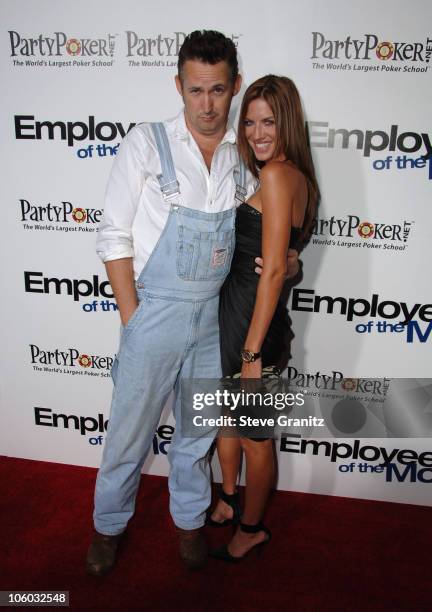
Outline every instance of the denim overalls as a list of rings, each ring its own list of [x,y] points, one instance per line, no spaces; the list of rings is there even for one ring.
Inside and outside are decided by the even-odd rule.
[[[202,212],[176,204],[171,204],[168,221],[136,284],[139,306],[121,333],[119,350],[112,369],[114,385],[110,417],[102,460],[96,483],[94,519],[96,531],[113,536],[123,532],[134,511],[141,470],[150,447],[164,406],[173,388],[176,396],[174,412],[176,427],[168,455],[170,466],[169,482],[171,516],[178,527],[189,530],[201,527],[210,501],[210,468],[206,455],[213,439],[208,433],[200,438],[183,438],[181,432],[181,402],[179,387],[181,378],[221,378],[218,318],[218,294],[230,267],[234,246],[235,202],[233,208],[219,213]],[[164,124],[152,124],[161,163],[162,174],[158,176],[164,201],[178,200],[180,192]],[[245,167],[240,163],[235,171],[236,199],[243,201],[245,194]]]

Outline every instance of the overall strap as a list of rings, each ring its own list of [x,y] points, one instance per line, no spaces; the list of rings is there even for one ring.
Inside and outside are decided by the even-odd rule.
[[[165,127],[162,123],[150,123],[153,132],[160,160],[162,173],[157,176],[159,182],[162,195],[165,201],[180,194],[179,184],[176,175],[170,147]]]
[[[246,183],[246,167],[243,161],[239,156],[238,164],[234,170],[234,179],[236,184],[235,195],[235,199],[241,203],[245,202],[246,194],[247,196]]]

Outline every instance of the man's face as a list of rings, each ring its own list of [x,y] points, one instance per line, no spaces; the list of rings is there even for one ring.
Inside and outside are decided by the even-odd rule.
[[[189,128],[203,136],[210,136],[225,132],[232,97],[238,93],[241,85],[241,77],[238,75],[234,83],[231,78],[231,72],[227,62],[222,61],[213,65],[196,60],[187,60],[183,66],[180,77],[176,75],[176,87],[184,101],[186,122]]]

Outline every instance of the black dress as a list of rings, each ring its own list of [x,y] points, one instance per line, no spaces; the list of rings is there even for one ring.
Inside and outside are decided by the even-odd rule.
[[[236,244],[230,271],[221,289],[219,307],[220,342],[223,376],[233,376],[241,371],[242,363],[240,353],[244,345],[254,309],[259,276],[255,271],[256,266],[255,257],[261,257],[262,233],[262,215],[258,210],[246,203],[238,206],[235,225],[236,237]],[[292,337],[291,322],[284,302],[280,298],[261,350],[263,368],[267,366],[279,366],[287,350],[287,338]],[[289,247],[300,251],[302,229],[292,227]]]

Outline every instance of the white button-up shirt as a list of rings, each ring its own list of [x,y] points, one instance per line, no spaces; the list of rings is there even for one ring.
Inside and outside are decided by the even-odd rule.
[[[213,156],[210,173],[198,146],[186,126],[183,110],[176,118],[164,121],[181,195],[167,202],[163,200],[157,175],[161,173],[161,166],[155,141],[150,124],[144,123],[135,126],[125,137],[120,147],[112,168],[106,191],[104,214],[100,224],[97,240],[97,252],[104,262],[133,256],[135,280],[137,279],[154,248],[167,221],[171,203],[177,203],[187,207],[206,212],[219,212],[236,206],[233,170],[237,164],[236,135],[232,128],[228,129]],[[253,192],[253,178],[248,172],[248,194]]]

